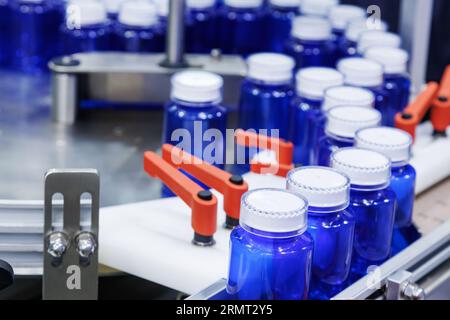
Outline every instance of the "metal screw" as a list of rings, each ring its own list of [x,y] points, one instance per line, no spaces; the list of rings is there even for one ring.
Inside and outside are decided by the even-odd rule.
[[[52,257],[57,258],[61,258],[66,251],[69,245],[69,243],[67,235],[61,232],[57,232],[50,234],[50,235],[48,239],[49,242],[47,251]]]
[[[425,292],[423,288],[414,283],[407,282],[402,285],[402,295],[405,299],[412,300],[424,300],[425,298]]]
[[[76,241],[77,246],[76,249],[80,256],[80,257],[85,258],[89,258],[95,251],[97,245],[94,237],[91,233],[87,232],[82,232],[77,236]]]

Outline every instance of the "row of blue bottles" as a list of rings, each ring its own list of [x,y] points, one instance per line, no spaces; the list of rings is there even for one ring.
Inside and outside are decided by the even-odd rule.
[[[230,239],[230,258],[227,291],[234,299],[245,300],[299,300],[308,298],[313,250],[313,239],[307,231],[307,221],[308,203],[306,199],[289,191],[277,189],[255,189],[244,194],[241,201],[240,225],[232,231]]]
[[[330,157],[333,152],[341,148],[353,147],[356,133],[360,129],[370,127],[379,126],[381,122],[381,115],[379,111],[369,108],[350,106],[339,106],[330,109],[326,115],[325,135],[318,140],[314,154],[314,163],[315,163],[321,166],[330,166]]]
[[[224,141],[227,125],[227,110],[222,104],[222,97],[223,79],[219,76],[215,74],[203,71],[182,71],[173,76],[171,82],[171,100],[165,106],[164,110],[163,143],[167,143],[175,145],[189,153],[203,160],[224,169],[225,159],[225,148],[226,142]],[[168,188],[164,187],[162,192],[163,196],[171,196],[173,195]],[[198,181],[194,179],[198,183],[204,187],[206,187]]]
[[[308,215],[308,233],[313,237],[314,245],[312,267],[312,275],[309,298],[324,300],[329,299],[344,289],[350,271],[355,227],[355,219],[348,210],[350,190],[350,181],[348,177],[332,169],[323,167],[302,167],[289,172],[287,179],[287,189],[306,198],[309,204]]]
[[[290,38],[293,19],[300,14],[300,6],[301,0],[269,0],[268,7],[268,12],[266,25],[267,31],[267,51],[283,53],[286,41]]]

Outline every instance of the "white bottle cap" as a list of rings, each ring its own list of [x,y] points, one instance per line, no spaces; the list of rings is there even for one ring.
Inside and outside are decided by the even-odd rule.
[[[329,88],[343,85],[344,78],[342,74],[336,70],[331,68],[317,67],[308,67],[310,68],[305,68],[298,71],[296,76],[297,90],[297,94],[301,96],[314,99],[318,99],[322,100],[324,96],[326,90]]]
[[[345,30],[348,24],[352,19],[363,18],[366,16],[366,11],[361,8],[357,6],[351,5],[338,5],[330,8],[329,14],[329,18],[331,22],[333,28],[337,30]]]
[[[367,18],[361,19],[354,19],[349,22],[346,28],[345,37],[349,40],[356,43],[360,37],[362,33],[366,31],[373,30],[383,31],[387,31],[388,27],[386,22],[382,21],[378,21],[380,22],[376,24],[371,24]]]
[[[118,13],[123,2],[128,1],[126,0],[103,0],[107,13],[117,14]]]
[[[328,20],[322,18],[316,17],[311,17],[302,16],[294,18],[292,24],[291,35],[295,38],[302,40],[311,40],[315,41],[326,40],[330,39],[332,34],[331,31],[331,26]]]
[[[131,26],[144,27],[148,27],[154,25],[158,23],[158,16],[156,7],[148,1],[136,0],[138,1],[130,1],[124,2],[120,9],[118,20],[120,23]]]
[[[324,101],[322,105],[322,110],[325,112],[336,106],[355,106],[367,108],[373,108],[375,101],[375,96],[371,91],[367,89],[349,86],[340,86],[336,87],[330,88],[325,91]]]
[[[327,17],[330,8],[339,4],[339,0],[302,0],[301,3],[300,7],[301,9],[301,13],[305,15],[311,15],[318,16]]]
[[[294,66],[295,68],[295,61],[290,57],[282,54],[270,53],[257,53],[249,56],[247,60],[248,68],[248,78],[258,80],[269,83],[284,83],[292,81]]]
[[[216,0],[187,0],[187,6],[188,8],[201,9],[209,8],[215,5]]]
[[[310,211],[311,211],[311,207],[324,208],[338,208],[342,210],[348,207],[349,201],[350,182],[349,178],[334,169],[323,167],[302,167],[289,171],[287,178],[287,189],[306,198],[308,202]]]
[[[337,65],[337,69],[344,75],[344,80],[345,84],[356,86],[367,87],[374,87],[382,85],[384,80],[383,75],[383,66],[377,62],[362,58],[347,58],[339,61]]]
[[[375,127],[373,128],[367,128],[359,130],[356,134],[355,143],[356,147],[377,151],[390,158],[393,166],[401,166],[407,164],[411,158],[412,139],[411,135],[404,131],[396,128],[386,127]]]
[[[108,21],[106,9],[103,3],[98,1],[84,0],[74,0],[69,2],[69,4],[66,8],[66,17],[75,17],[76,23],[83,27],[86,26],[104,23]]]
[[[380,46],[398,48],[401,46],[401,40],[400,36],[394,33],[377,30],[370,30],[362,33],[358,41],[358,45],[357,49],[360,54],[362,54],[369,48],[375,46]]]
[[[371,108],[367,108],[352,106],[338,106],[329,110],[326,115],[327,119],[325,131],[333,135],[346,138],[354,138],[357,131],[363,128],[378,126],[380,125],[382,116],[378,110]]]
[[[224,0],[225,5],[235,8],[257,8],[262,6],[263,2],[263,0]]]
[[[240,225],[245,229],[249,227],[260,231],[278,233],[298,232],[301,233],[305,231],[307,227],[307,216],[308,204],[306,200],[302,197],[286,190],[278,189],[255,189],[244,194],[241,201]]]
[[[218,75],[204,71],[196,71],[192,70],[190,71],[183,71],[175,74],[171,79],[172,89],[171,96],[175,99],[195,103],[220,102],[222,99],[223,78]]]
[[[390,183],[391,171],[391,164],[389,158],[378,152],[370,150],[357,148],[342,148],[332,153],[331,158],[331,167],[347,175],[350,179],[353,186],[367,186],[383,188],[387,187]]]
[[[407,70],[407,66],[409,55],[405,50],[397,48],[385,47],[372,47],[367,49],[364,56],[368,59],[373,60],[383,65],[385,74],[396,74],[405,73]]]
[[[169,0],[154,0],[154,2],[157,8],[158,14],[161,17],[167,17],[169,12]]]
[[[292,7],[296,8],[300,7],[301,1],[303,0],[270,0],[270,4],[271,4],[278,7],[285,7],[290,8]]]

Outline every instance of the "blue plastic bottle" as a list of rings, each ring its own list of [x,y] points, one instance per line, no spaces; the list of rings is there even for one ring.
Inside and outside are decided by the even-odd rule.
[[[390,185],[397,197],[397,208],[395,218],[395,230],[400,236],[404,231],[400,229],[406,229],[412,226],[412,221],[415,193],[416,171],[409,163],[411,157],[412,137],[406,132],[395,128],[383,127],[378,128],[369,128],[358,131],[356,135],[356,146],[380,152],[390,158],[392,162],[392,173]],[[403,250],[406,246],[410,245],[410,239],[398,240],[394,238],[393,245],[393,254]],[[412,240],[416,240],[415,236]]]
[[[334,107],[327,112],[327,120],[325,128],[325,135],[318,142],[315,153],[315,162],[321,166],[330,166],[330,155],[335,151],[341,148],[349,147],[353,146],[356,132],[360,129],[370,127],[379,126],[381,121],[381,114],[375,109],[351,106],[345,106],[341,107]]]
[[[343,5],[334,6],[330,8],[328,17],[332,25],[335,44],[338,45],[344,37],[345,32],[346,28],[350,21],[357,19],[364,19],[366,16],[366,12],[361,8],[357,6],[351,5]]]
[[[396,197],[394,192],[389,186],[391,178],[391,163],[389,158],[380,153],[371,150],[355,148],[344,148],[334,152],[331,156],[331,164],[333,168],[349,176],[351,182],[350,203],[349,210],[356,219],[354,246],[354,251],[351,271],[353,280],[366,275],[369,267],[379,265],[389,257],[394,225],[396,205]]]
[[[310,280],[313,243],[311,236],[306,232],[307,226],[307,201],[300,196],[285,190],[275,189],[255,189],[244,194],[241,201],[241,208],[240,225],[231,232],[229,272],[227,290],[235,299],[244,300],[298,300],[307,298]]]
[[[223,169],[225,162],[225,133],[227,125],[227,110],[221,105],[222,99],[222,93],[223,81],[221,77],[215,74],[203,71],[183,71],[175,74],[172,78],[171,100],[165,105],[164,120],[163,143],[168,143],[176,146],[195,156],[219,167]],[[164,187],[163,192],[164,196],[173,195]]]
[[[119,14],[120,9],[123,3],[124,3],[128,0],[103,0],[107,13],[108,18],[112,21],[117,21]]]
[[[81,52],[104,51],[111,49],[111,25],[108,20],[106,10],[103,4],[97,1],[83,0],[76,0],[69,3],[66,10],[66,20],[61,29],[64,54],[72,54]]]
[[[291,104],[289,140],[294,144],[294,163],[304,165],[311,165],[313,150],[317,143],[319,128],[321,125],[323,116],[322,107],[325,91],[329,88],[343,85],[343,75],[334,69],[329,68],[311,67],[305,68],[299,71],[296,76],[296,87],[297,95]]]
[[[285,53],[293,57],[296,62],[296,69],[315,66],[324,67],[334,67],[337,59],[337,47],[332,40],[331,26],[327,19],[315,17],[307,17],[301,16],[294,18],[292,24],[291,37],[287,42],[285,48]]]
[[[328,17],[329,10],[334,6],[338,5],[339,4],[339,0],[301,0],[300,8],[301,8],[301,15],[314,16],[326,18]]]
[[[353,86],[365,88],[373,92],[375,96],[375,108],[380,111],[383,117],[382,122],[383,125],[387,125],[389,118],[389,111],[391,107],[391,103],[390,96],[384,85],[383,70],[383,66],[377,62],[361,58],[347,58],[339,61],[337,68],[343,75],[344,73],[345,84]]]
[[[10,46],[11,50],[10,61],[13,68],[20,71],[27,72],[37,72],[47,70],[48,61],[52,58],[59,55],[58,27],[62,21],[61,13],[54,1],[46,0],[10,0],[10,6],[11,14],[9,22]]]
[[[210,53],[210,51],[216,47],[217,43],[218,22],[215,5],[215,0],[188,0],[187,5],[188,9],[186,25],[186,51],[193,53]]]
[[[383,46],[383,47],[400,48],[401,44],[401,37],[395,33],[387,32],[380,30],[368,30],[361,33],[358,40],[357,49],[359,56],[364,56],[366,50],[372,47]]]
[[[409,57],[408,53],[402,49],[386,47],[372,47],[365,51],[365,58],[376,61],[384,66],[384,84],[386,89],[389,94],[390,104],[389,115],[386,124],[393,127],[395,124],[395,115],[405,109],[409,103],[411,88],[411,81],[407,73],[407,65]]]
[[[220,48],[224,54],[240,54],[246,56],[264,50],[266,47],[264,40],[264,35],[263,30],[264,24],[264,20],[263,0],[225,0],[220,12]]]
[[[118,20],[114,25],[114,47],[118,50],[128,52],[159,52],[163,51],[163,35],[161,31],[158,17],[156,7],[149,2],[145,1],[128,1],[123,3],[120,9]]]
[[[9,61],[9,57],[10,49],[7,44],[10,43],[9,38],[11,30],[10,29],[10,21],[11,13],[8,0],[0,0],[0,67],[5,67]]]
[[[268,12],[266,25],[267,33],[267,41],[269,45],[268,49],[269,51],[282,53],[284,49],[286,42],[290,37],[292,25],[292,21],[300,12],[300,4],[301,0],[268,0]]]
[[[306,198],[309,204],[308,215],[308,231],[314,241],[312,269],[312,279],[310,293],[310,299],[329,299],[344,289],[345,283],[350,271],[355,225],[355,218],[346,210],[349,205],[350,183],[349,178],[335,170],[323,167],[305,167],[291,170],[287,177],[287,189]]]

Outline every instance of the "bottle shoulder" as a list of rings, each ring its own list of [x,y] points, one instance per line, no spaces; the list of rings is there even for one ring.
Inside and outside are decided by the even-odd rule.
[[[395,193],[392,188],[388,187],[380,190],[367,191],[363,191],[351,189],[351,204],[356,205],[364,205],[362,206],[377,205],[391,203],[396,201],[396,197]]]
[[[174,101],[169,101],[165,106],[165,112],[169,114],[175,115],[180,118],[184,118],[204,120],[224,117],[227,113],[226,108],[220,104],[202,104],[198,105],[194,104],[186,104]]]
[[[355,219],[350,210],[346,209],[341,211],[330,213],[321,213],[319,214],[311,212],[308,213],[308,223],[309,227],[318,228],[328,229],[339,228],[354,225],[355,223]]]
[[[270,84],[260,83],[249,79],[245,79],[242,84],[242,91],[247,94],[254,95],[262,95],[273,96],[278,98],[287,96],[292,98],[295,94],[293,86],[291,83],[279,84]]]
[[[398,180],[401,179],[407,179],[407,180],[411,179],[415,179],[416,175],[416,171],[414,167],[412,165],[408,164],[407,165],[399,167],[394,167],[392,170],[392,179]]]

